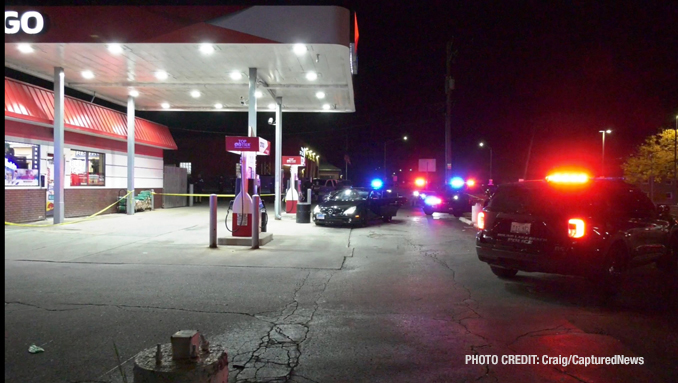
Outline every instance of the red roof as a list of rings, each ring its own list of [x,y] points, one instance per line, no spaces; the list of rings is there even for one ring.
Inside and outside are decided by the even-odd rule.
[[[101,106],[66,96],[64,100],[64,130],[108,138],[121,141],[127,141],[127,114]],[[54,95],[52,91],[5,77],[5,118],[11,118],[34,124],[46,126],[53,126],[54,120]],[[139,118],[135,116],[135,144],[175,150],[177,146],[172,137],[168,127]]]

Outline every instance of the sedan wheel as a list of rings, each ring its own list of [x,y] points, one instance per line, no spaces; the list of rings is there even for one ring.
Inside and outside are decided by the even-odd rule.
[[[624,261],[626,258],[626,250],[623,244],[617,243],[610,249],[606,257],[601,271],[600,271],[598,283],[601,284],[601,287],[604,293],[613,295],[619,292],[622,274],[624,270]]]
[[[392,221],[392,216],[386,216],[382,217],[383,222],[388,223]]]
[[[656,264],[659,269],[667,273],[671,274],[675,274],[678,269],[678,235],[676,235],[671,238],[669,245],[668,253],[658,260]]]
[[[431,216],[433,214],[433,210],[432,210],[425,208],[423,210],[425,214]]]
[[[366,217],[362,217],[358,222],[356,226],[359,227],[367,227],[368,225],[368,221]]]
[[[518,270],[500,267],[494,266],[490,266],[492,272],[497,276],[501,278],[511,278],[515,276],[517,274]]]

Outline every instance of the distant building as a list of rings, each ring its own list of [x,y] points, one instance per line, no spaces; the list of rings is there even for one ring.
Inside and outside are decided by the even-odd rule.
[[[325,162],[321,162],[319,166],[319,171],[318,178],[341,179],[342,170],[339,168],[329,163]]]
[[[678,200],[675,195],[675,188],[674,183],[672,179],[668,179],[663,182],[653,182],[647,181],[643,182],[640,186],[641,190],[645,192],[652,200],[656,204],[669,204],[674,205],[678,203]]]

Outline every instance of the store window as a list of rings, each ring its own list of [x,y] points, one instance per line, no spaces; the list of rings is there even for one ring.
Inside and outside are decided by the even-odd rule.
[[[83,151],[77,151],[73,150],[71,160],[70,158],[71,170],[71,186],[105,186],[105,154]]]
[[[40,186],[39,167],[40,163],[39,158],[40,149],[39,145],[35,145],[15,142],[5,141],[5,186]]]

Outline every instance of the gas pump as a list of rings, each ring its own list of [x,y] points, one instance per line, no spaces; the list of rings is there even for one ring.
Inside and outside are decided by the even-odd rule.
[[[249,153],[241,153],[241,186],[239,191],[234,200],[232,218],[232,235],[240,237],[252,237],[252,225],[253,203],[252,198],[248,192],[248,185],[251,173],[248,162]]]
[[[285,195],[285,213],[296,214],[297,210],[297,206],[299,199],[299,194],[298,169],[301,166],[305,166],[305,158],[300,156],[283,156],[282,159],[283,166],[290,166],[290,184]]]
[[[254,206],[252,197],[248,192],[248,183],[258,181],[253,178],[256,165],[256,154],[263,154],[267,155],[270,151],[270,143],[258,137],[232,137],[226,136],[226,147],[227,151],[240,154],[241,186],[233,202],[231,224],[231,231],[233,236],[240,237],[252,237],[253,230],[257,230],[261,233],[261,226],[253,229],[253,218]],[[259,218],[258,223],[262,223],[261,210],[257,209],[259,213]],[[253,189],[256,193],[256,184]]]

